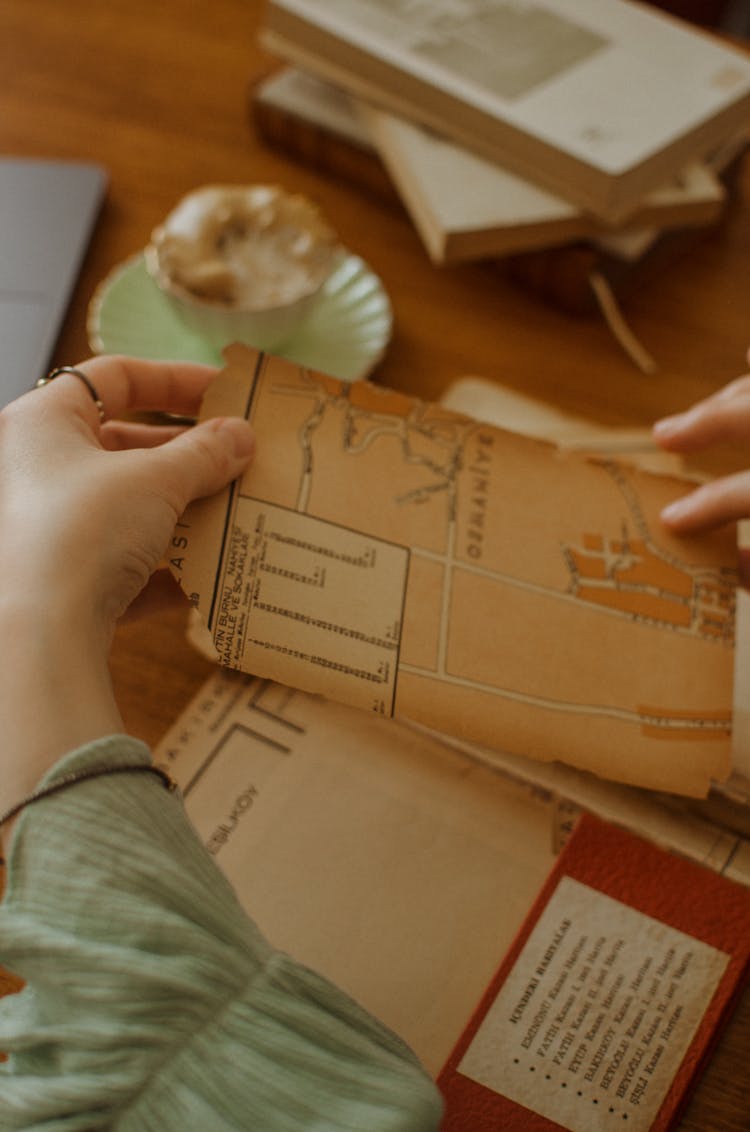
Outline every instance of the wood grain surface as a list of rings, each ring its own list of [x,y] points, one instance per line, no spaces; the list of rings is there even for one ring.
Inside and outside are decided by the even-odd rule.
[[[208,182],[275,182],[315,198],[335,224],[345,244],[371,264],[389,292],[395,312],[395,334],[375,380],[432,400],[460,375],[478,374],[607,424],[648,425],[658,416],[684,407],[745,371],[750,334],[750,165],[746,164],[724,221],[674,250],[667,261],[637,277],[623,302],[627,321],[659,365],[658,373],[645,377],[619,348],[601,318],[574,318],[513,282],[505,266],[493,262],[447,270],[432,267],[404,212],[264,147],[250,124],[247,101],[254,82],[275,63],[255,43],[263,5],[256,0],[54,0],[0,0],[0,153],[88,159],[105,164],[111,178],[108,194],[55,354],[55,364],[73,364],[87,356],[86,309],[96,285],[111,268],[146,245],[150,232],[183,193]],[[184,644],[185,609],[180,608],[122,628],[115,642],[111,667],[128,729],[154,744],[208,675],[209,665]],[[750,995],[744,996],[679,1126],[685,1132],[738,1132],[750,1128]],[[709,457],[703,464],[714,471],[741,465],[742,451]]]

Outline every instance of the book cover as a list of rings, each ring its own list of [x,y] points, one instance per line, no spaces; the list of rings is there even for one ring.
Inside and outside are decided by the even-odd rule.
[[[261,36],[265,47],[379,105],[432,127],[612,223],[623,222],[635,209],[642,196],[742,125],[750,105],[750,61],[738,51],[670,17],[625,0],[578,0],[573,15],[566,0],[448,0],[429,3],[376,0],[270,0]]]
[[[351,98],[343,89],[296,68],[284,66],[252,86],[248,106],[250,119],[256,131],[266,144],[322,173],[344,180],[367,194],[390,205],[401,206],[401,199],[372,142],[354,111]]]
[[[437,1080],[447,1101],[443,1132],[488,1132],[497,1128],[527,1132],[600,1132],[618,1127],[634,1132],[662,1132],[673,1125],[701,1071],[745,977],[750,957],[750,895],[746,888],[590,815],[583,815],[517,936]]]

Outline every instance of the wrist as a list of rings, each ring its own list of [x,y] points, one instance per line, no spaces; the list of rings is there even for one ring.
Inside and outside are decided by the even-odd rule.
[[[41,777],[63,754],[94,739],[124,729],[114,698],[107,662],[107,640],[94,615],[76,602],[70,605],[19,596],[17,589],[15,598],[0,598],[0,716],[5,721],[4,748],[0,778],[0,809],[6,809],[35,787]]]

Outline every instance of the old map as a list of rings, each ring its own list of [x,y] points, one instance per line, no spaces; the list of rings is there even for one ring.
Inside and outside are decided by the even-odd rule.
[[[581,457],[364,382],[349,385],[238,345],[227,352],[228,366],[209,392],[203,415],[246,414],[258,433],[258,453],[247,475],[221,496],[193,505],[174,534],[170,566],[207,623],[221,663],[386,715],[401,715],[463,739],[546,760],[556,759],[621,781],[697,795],[729,772],[736,554],[731,534],[678,542],[658,523],[659,508],[686,489],[683,481]]]

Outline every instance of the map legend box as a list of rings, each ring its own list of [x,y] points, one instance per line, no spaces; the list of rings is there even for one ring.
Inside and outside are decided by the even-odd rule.
[[[237,499],[224,562],[220,595],[213,627],[215,646],[223,663],[233,667],[256,667],[294,675],[292,682],[305,690],[330,694],[331,683],[348,703],[388,716],[393,714],[398,656],[409,561],[409,549],[275,504],[240,495]]]

